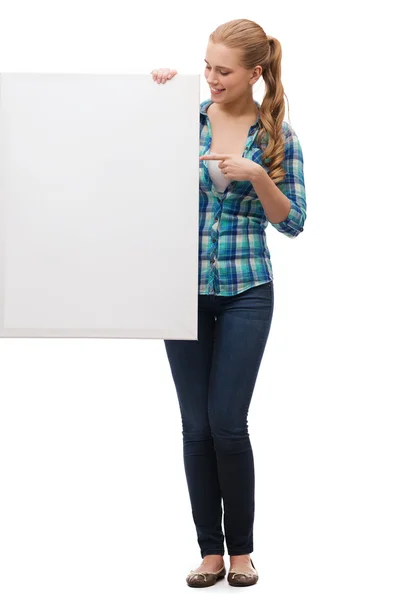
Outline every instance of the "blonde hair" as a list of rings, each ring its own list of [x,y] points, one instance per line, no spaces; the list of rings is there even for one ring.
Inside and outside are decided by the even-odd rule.
[[[241,64],[246,69],[251,69],[258,65],[262,66],[262,76],[266,85],[266,92],[260,107],[260,119],[262,124],[256,143],[263,147],[262,161],[268,164],[270,178],[276,183],[282,182],[286,174],[281,164],[284,157],[284,136],[282,130],[282,125],[285,113],[284,95],[287,99],[281,80],[281,66],[282,50],[280,42],[275,37],[267,36],[262,27],[253,21],[245,19],[237,19],[225,23],[219,26],[210,34],[209,39],[214,43],[220,43],[229,48],[241,50],[242,54]],[[267,132],[269,137],[268,145],[264,144]]]

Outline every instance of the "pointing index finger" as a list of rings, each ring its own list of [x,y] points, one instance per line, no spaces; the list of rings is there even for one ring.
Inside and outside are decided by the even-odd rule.
[[[212,153],[213,154],[204,155],[200,157],[200,160],[225,160],[229,158],[230,158],[231,155],[222,154],[218,154]]]

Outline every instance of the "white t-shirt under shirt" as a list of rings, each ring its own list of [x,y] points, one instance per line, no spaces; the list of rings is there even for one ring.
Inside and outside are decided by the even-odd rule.
[[[231,181],[231,179],[225,176],[222,172],[218,165],[222,161],[214,160],[208,160],[207,163],[209,174],[215,186],[219,192],[223,192],[227,187]],[[207,153],[210,154],[210,152]]]

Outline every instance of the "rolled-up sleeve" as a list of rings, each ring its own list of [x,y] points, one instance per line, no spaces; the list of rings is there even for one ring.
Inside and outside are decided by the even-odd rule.
[[[285,179],[276,185],[291,202],[291,206],[290,211],[286,219],[278,223],[270,223],[275,229],[289,237],[296,237],[303,229],[307,214],[306,195],[304,177],[304,162],[302,149],[298,138],[295,132],[291,126],[287,123],[288,129],[285,141],[285,150],[284,159],[282,165],[286,173]]]

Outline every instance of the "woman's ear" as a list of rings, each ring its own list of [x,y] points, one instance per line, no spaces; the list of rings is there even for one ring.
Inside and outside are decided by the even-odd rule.
[[[262,75],[262,67],[258,65],[258,67],[257,65],[253,71],[253,72],[252,76],[249,82],[252,85],[257,82]]]

